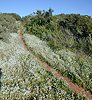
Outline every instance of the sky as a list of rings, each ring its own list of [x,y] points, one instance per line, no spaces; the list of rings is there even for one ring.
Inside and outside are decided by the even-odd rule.
[[[50,8],[54,10],[53,15],[57,15],[62,13],[67,14],[76,14],[85,15],[92,16],[92,0],[0,0],[0,12],[3,13],[15,13],[21,16],[22,17],[32,14],[32,13],[38,11],[36,10],[40,10],[44,11],[42,10],[48,11],[49,9]]]

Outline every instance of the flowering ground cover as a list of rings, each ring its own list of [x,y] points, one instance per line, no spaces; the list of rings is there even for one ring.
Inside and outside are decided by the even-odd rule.
[[[15,100],[13,99],[22,100],[31,100],[29,99],[36,100],[41,100],[45,99],[50,100],[56,99],[57,100],[63,100],[67,99],[72,100],[76,99],[80,100],[81,99],[85,99],[84,97],[80,97],[80,96],[75,94],[65,83],[63,80],[60,80],[56,78],[53,74],[53,73],[46,71],[46,70],[41,63],[36,60],[33,55],[26,53],[19,40],[19,35],[16,33],[12,33],[8,35],[10,35],[9,42],[10,43],[6,43],[0,40],[0,66],[2,74],[1,79],[0,99],[1,100]],[[31,44],[35,43],[35,41],[39,44],[38,46],[42,45],[44,45],[44,42],[38,41],[36,40],[33,41],[32,40],[30,44]],[[24,35],[28,37],[24,39],[27,43],[26,39],[30,40],[30,38],[28,35]],[[51,59],[54,66],[56,60]],[[48,50],[46,48],[47,51],[51,49],[49,47],[45,45]],[[31,37],[34,39],[39,39],[34,36]],[[39,49],[38,47],[38,51],[40,54],[40,47]],[[34,44],[34,47],[36,47],[37,45],[38,44]],[[60,56],[56,54],[58,58]],[[43,46],[42,50],[45,49]],[[36,49],[33,48],[35,51],[37,48]],[[54,55],[53,51],[52,54]],[[43,51],[42,53],[44,54]]]
[[[84,57],[79,56],[78,58],[77,54],[65,49],[59,50],[58,50],[55,52],[53,52],[47,44],[47,43],[41,40],[35,36],[34,35],[24,34],[23,36],[24,42],[25,40],[26,46],[27,46],[29,50],[33,51],[33,53],[37,56],[38,56],[43,60],[53,67],[55,69],[59,71],[59,73],[60,73],[65,76],[67,76],[72,79],[70,80],[75,83],[76,83],[84,88],[87,88],[92,94],[92,62],[91,62],[87,59]]]

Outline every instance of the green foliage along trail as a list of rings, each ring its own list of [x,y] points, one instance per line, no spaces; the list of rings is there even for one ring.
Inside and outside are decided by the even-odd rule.
[[[19,100],[24,99],[22,100],[29,99],[27,100],[31,99],[35,100],[36,99],[40,100],[47,99],[47,100],[52,99],[52,100],[55,99],[59,100],[60,99],[71,99],[69,100],[77,99],[79,100],[84,98],[85,100],[85,97],[81,97],[75,93],[66,85],[64,81],[57,79],[53,74],[53,73],[46,71],[46,70],[43,65],[36,60],[30,53],[30,55],[24,51],[24,49],[20,43],[19,39],[19,35],[16,33],[12,33],[10,34],[9,34],[11,38],[9,38],[10,43],[8,43],[2,42],[0,39],[0,68],[2,69],[2,73],[1,82],[2,83],[0,93],[0,100],[6,100],[15,99]]]
[[[92,50],[92,31],[91,33],[92,25],[92,19],[88,16],[82,16],[73,14],[71,15],[64,15],[64,14],[52,16],[53,9],[48,9],[50,10],[41,12],[43,11],[38,10],[34,16],[25,16],[24,18],[20,18],[20,16],[16,14],[12,13],[13,14],[0,14],[0,76],[0,100],[10,100],[14,99],[21,100],[44,100],[42,99],[51,100],[68,100],[66,99],[73,100],[87,100],[86,96],[80,96],[75,93],[72,89],[70,89],[68,85],[67,86],[63,80],[61,80],[57,79],[53,73],[47,71],[41,63],[36,60],[33,56],[33,55],[26,53],[19,40],[19,36],[18,32],[19,32],[17,23],[23,23],[19,25],[23,28],[23,40],[25,41],[27,48],[33,52],[37,57],[38,55],[40,59],[46,62],[59,72],[60,74],[68,77],[71,78],[71,81],[85,88],[90,92],[92,93],[92,62],[91,58]],[[25,32],[29,33],[30,34],[25,34]],[[81,51],[81,56],[80,54]]]
[[[52,16],[53,9],[52,11],[51,9],[47,11],[37,11],[35,16],[26,16],[24,19],[24,25],[26,28],[26,32],[27,32],[32,35],[32,34],[38,37],[42,40],[48,43],[44,47],[43,44],[39,45],[38,43],[38,39],[36,37],[37,41],[37,42],[32,39],[31,36],[28,36],[24,34],[24,40],[29,49],[30,50],[31,50],[38,56],[43,60],[47,62],[50,65],[57,70],[63,75],[67,76],[67,77],[71,78],[72,82],[76,83],[81,86],[88,89],[92,94],[92,78],[90,77],[92,73],[92,32],[92,18],[89,16],[82,16],[79,14],[73,14],[67,15],[63,14]],[[31,38],[33,42],[34,41],[32,45],[31,43]],[[47,48],[50,47],[51,49],[51,50]],[[26,19],[27,17],[28,19],[28,20]]]
[[[53,52],[47,44],[46,42],[40,40],[40,39],[33,35],[25,34],[24,33],[23,38],[24,40],[28,49],[33,52],[36,56],[40,57],[42,61],[43,60],[45,62],[46,62],[50,65],[60,73],[63,75],[68,77],[71,78],[71,81],[78,84],[79,85],[85,88],[86,88],[92,92],[92,84],[90,76],[92,73],[92,63],[89,62],[86,58],[82,57],[77,57],[77,54],[70,51],[66,49],[58,50],[55,52]]]
[[[37,11],[35,16],[27,16],[24,18],[23,18],[24,20],[26,29],[28,33],[33,34],[39,37],[43,40],[49,41],[48,42],[51,48],[55,49],[56,48],[61,48],[63,47],[70,48],[70,49],[75,51],[76,50],[80,52],[82,52],[90,55],[91,57],[92,51],[92,18],[89,16],[81,16],[80,14],[76,14],[64,15],[65,14],[56,15],[52,16],[52,11],[54,10],[51,10],[47,11]]]

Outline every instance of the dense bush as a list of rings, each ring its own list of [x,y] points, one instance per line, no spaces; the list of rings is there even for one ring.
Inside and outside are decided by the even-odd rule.
[[[92,18],[89,16],[81,16],[80,14],[76,14],[64,15],[64,14],[52,16],[49,11],[45,12],[42,13],[41,11],[37,11],[37,15],[33,16],[31,16],[27,17],[28,19],[29,17],[28,21],[25,16],[24,20],[25,19],[26,19],[25,23],[26,31],[31,34],[34,34],[44,40],[48,41],[49,44],[51,48],[55,48],[58,47],[60,48],[64,46],[64,47],[78,50],[91,55],[92,53]]]
[[[7,15],[5,16],[9,15],[16,19],[17,21],[21,21],[21,18],[18,14],[14,13],[3,13],[3,15]]]
[[[8,34],[6,34],[10,32],[11,33],[16,33],[18,29],[18,27],[16,23],[16,19],[10,15],[6,14],[2,14],[1,12],[0,17],[0,39],[2,39],[4,41],[8,41]]]
[[[75,45],[77,45],[73,47],[76,47],[77,49],[81,49],[80,48],[85,52],[89,54],[92,53],[92,43],[91,45],[92,39],[92,18],[88,16],[80,16],[79,14],[75,15],[77,14],[69,14],[71,15],[66,15],[64,18],[59,21],[59,25],[64,28],[66,28],[67,27],[73,34],[75,41]]]
[[[81,16],[78,14],[69,14],[71,15],[66,15],[64,18],[59,21],[59,25],[65,27],[66,29],[66,27],[71,30],[71,32],[75,35],[73,36],[81,37],[81,38],[89,36],[89,34],[92,34],[92,18],[88,16]]]
[[[11,16],[12,15],[0,14],[0,33],[4,32],[2,33],[7,32],[12,32],[12,33],[17,31],[16,19]]]

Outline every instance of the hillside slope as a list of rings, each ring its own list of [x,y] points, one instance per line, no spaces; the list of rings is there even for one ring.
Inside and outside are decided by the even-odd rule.
[[[23,38],[29,50],[33,51],[33,53],[37,56],[39,56],[42,60],[46,62],[50,65],[60,73],[62,73],[60,74],[68,77],[71,78],[72,82],[79,84],[77,85],[81,85],[85,88],[86,88],[92,92],[92,82],[91,80],[92,78],[90,77],[92,73],[92,63],[89,62],[86,58],[82,57],[78,57],[77,54],[76,54],[72,52],[67,49],[64,49],[58,50],[55,52],[53,52],[50,48],[47,43],[41,40],[35,36],[33,35],[25,34],[24,33]]]
[[[57,29],[58,25],[58,23],[62,21],[55,20],[59,17],[55,16],[49,16],[45,19],[46,16],[41,18],[41,16],[30,16],[28,17],[33,18],[31,21],[26,24],[29,32],[31,32],[31,34],[35,34],[36,35],[23,34],[23,38],[23,39],[20,43],[20,40],[22,37],[20,38],[18,32],[19,34],[18,26],[22,27],[23,29],[23,24],[22,26],[21,22],[17,22],[15,18],[12,16],[8,14],[0,14],[0,100],[10,100],[14,99],[21,100],[44,100],[42,99],[51,100],[68,100],[66,99],[73,100],[86,100],[87,95],[79,96],[78,92],[77,94],[67,85],[65,81],[59,79],[55,76],[53,72],[49,72],[43,65],[46,65],[46,61],[53,69],[57,71],[55,74],[62,75],[70,78],[72,82],[69,83],[73,82],[81,86],[85,89],[86,87],[88,93],[91,92],[92,94],[92,65],[91,61],[84,56],[79,56],[75,53],[71,51],[67,48],[67,49],[62,48],[62,46],[69,46],[69,49],[74,43],[74,38],[72,34],[67,29],[63,29],[62,31]],[[27,47],[22,47],[23,41],[24,40]],[[91,34],[88,39],[91,44]],[[61,48],[53,50],[55,47],[56,49],[58,45]],[[43,60],[39,62],[39,58]],[[42,26],[43,23],[46,26]],[[34,53],[32,55],[30,51]],[[38,58],[34,58],[36,57],[35,56],[40,57]],[[43,40],[47,40],[45,41],[41,41]],[[40,40],[41,37],[42,40]],[[28,47],[29,51],[27,49]],[[21,19],[20,17],[19,20]],[[70,40],[72,39],[73,41]],[[24,51],[26,50],[27,52]],[[59,72],[60,74],[57,73]],[[44,64],[43,63],[44,60]]]
[[[14,99],[20,99],[18,100],[24,99],[22,100],[29,99],[40,99],[38,100],[47,99],[58,99],[56,100],[63,99],[70,99],[70,100],[75,98],[80,100],[80,99],[84,98],[77,95],[64,83],[64,81],[58,79],[50,72],[46,71],[46,70],[41,63],[39,63],[30,53],[30,55],[24,51],[24,49],[21,44],[19,40],[19,35],[16,33],[11,33],[13,34],[9,34],[11,38],[9,38],[10,42],[11,43],[7,43],[3,42],[0,40],[0,68],[2,69],[1,84],[2,82],[0,93],[0,100],[7,99],[7,100]]]

